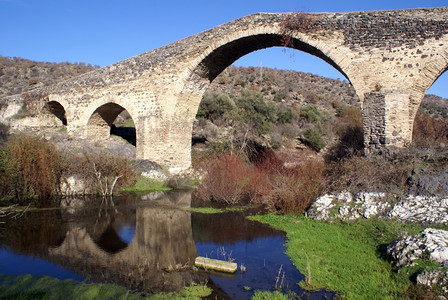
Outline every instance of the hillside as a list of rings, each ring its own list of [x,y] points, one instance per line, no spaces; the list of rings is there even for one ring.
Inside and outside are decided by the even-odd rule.
[[[37,62],[26,59],[14,57],[15,58],[5,57],[0,55],[0,98],[11,95],[22,93],[37,87],[47,85],[51,85],[64,80],[96,69],[99,66],[93,66],[89,64],[79,63],[74,64],[66,62],[59,63],[43,62]]]

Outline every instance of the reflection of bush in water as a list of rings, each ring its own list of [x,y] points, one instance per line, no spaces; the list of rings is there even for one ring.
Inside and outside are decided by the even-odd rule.
[[[207,242],[211,241],[215,243],[232,243],[246,240],[250,241],[256,238],[262,237],[275,236],[280,232],[268,226],[256,222],[245,220],[246,212],[228,212],[230,213],[209,214],[192,213],[192,217],[193,239],[197,242]]]
[[[49,247],[55,247],[60,245],[64,240],[67,229],[62,222],[60,210],[52,210],[50,211],[36,211],[28,212],[21,217],[14,219],[1,220],[6,222],[2,227],[1,235],[0,236],[2,244],[5,244],[13,250],[24,254],[35,255],[47,255]]]

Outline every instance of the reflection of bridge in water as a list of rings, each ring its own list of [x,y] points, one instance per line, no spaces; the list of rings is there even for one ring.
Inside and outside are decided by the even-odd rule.
[[[191,193],[177,193],[175,198],[164,197],[158,200],[156,205],[137,206],[135,217],[135,233],[131,242],[126,246],[123,241],[117,241],[115,245],[123,243],[125,247],[113,254],[110,247],[108,252],[98,242],[105,231],[109,231],[109,237],[113,237],[113,227],[111,223],[95,224],[98,226],[90,226],[82,227],[76,223],[69,227],[64,241],[57,247],[49,248],[49,259],[81,275],[86,279],[96,282],[107,282],[122,285],[132,289],[159,291],[168,291],[179,290],[186,285],[193,283],[206,282],[208,278],[206,274],[193,271],[192,266],[197,255],[196,247],[193,238],[191,222],[191,212],[181,208],[189,208],[191,203]],[[121,217],[117,215],[116,220]],[[118,234],[114,234],[117,239]]]

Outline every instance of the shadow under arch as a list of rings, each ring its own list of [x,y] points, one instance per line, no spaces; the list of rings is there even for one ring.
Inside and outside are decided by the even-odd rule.
[[[112,134],[122,137],[124,139],[134,146],[136,146],[136,131],[135,126],[124,125],[120,126],[123,124],[119,118],[130,120],[127,124],[134,125],[132,118],[127,110],[120,105],[112,102],[110,102],[100,106],[93,112],[88,121],[87,126],[87,135],[90,140],[102,140],[109,137]],[[122,123],[119,125],[115,124],[118,122]]]
[[[48,101],[43,107],[41,111],[41,117],[42,121],[46,126],[53,127],[58,127],[61,125],[66,126],[67,124],[66,112],[64,108],[59,102],[55,101]]]
[[[305,52],[323,60],[332,66],[342,74],[350,83],[350,80],[346,74],[339,65],[338,65],[328,56],[319,49],[311,45],[296,38],[292,38],[292,41],[290,45],[284,45],[282,34],[260,34],[240,38],[225,44],[215,49],[201,61],[192,73],[200,78],[206,78],[211,82],[225,69],[238,59],[252,52],[263,49],[274,47],[286,47]]]

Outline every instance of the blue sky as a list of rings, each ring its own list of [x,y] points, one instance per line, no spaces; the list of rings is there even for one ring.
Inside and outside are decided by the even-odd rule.
[[[0,0],[0,55],[21,57],[38,61],[65,62],[84,62],[96,65],[105,66],[145,52],[243,16],[258,12],[280,12],[295,11],[318,12],[334,12],[448,6],[448,0],[435,0],[415,1],[411,0],[341,1],[316,0],[312,1],[262,0],[256,1],[230,0],[220,1],[202,0],[198,1],[162,0]],[[332,78],[342,78],[341,74],[321,60],[295,50],[284,51],[280,48],[272,48],[248,54],[234,64],[246,66],[253,65],[309,72]],[[448,71],[430,88],[429,92],[448,98]]]

